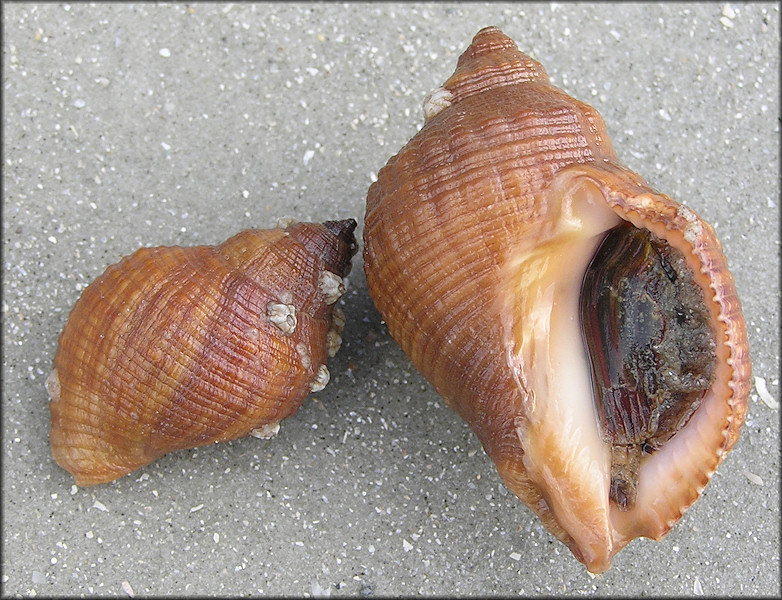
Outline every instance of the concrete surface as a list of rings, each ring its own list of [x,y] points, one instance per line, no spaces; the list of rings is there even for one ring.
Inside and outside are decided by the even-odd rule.
[[[481,26],[496,24],[546,67],[555,84],[600,110],[621,158],[658,188],[695,209],[716,228],[735,276],[747,319],[755,375],[779,400],[779,4],[358,4],[3,4],[3,288],[2,595],[174,594],[179,595],[399,595],[422,594],[779,595],[779,412],[762,401],[755,382],[743,436],[699,500],[662,543],[637,539],[617,556],[613,569],[598,578],[589,574],[503,486],[472,432],[444,404],[403,355],[372,306],[358,256],[343,304],[348,319],[342,351],[329,363],[333,379],[267,442],[253,438],[170,455],[115,483],[81,489],[53,462],[48,445],[49,414],[44,384],[64,321],[81,290],[107,267],[143,245],[218,243],[243,228],[272,226],[280,215],[312,220],[363,216],[365,192],[380,167],[422,126],[422,99],[453,71],[458,56]]]

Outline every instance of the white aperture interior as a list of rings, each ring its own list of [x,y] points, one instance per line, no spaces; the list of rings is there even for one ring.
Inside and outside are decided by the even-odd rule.
[[[601,440],[593,397],[590,367],[582,336],[579,302],[583,276],[606,231],[619,224],[622,220],[607,206],[600,190],[587,178],[567,178],[547,190],[548,206],[543,225],[515,249],[511,267],[514,289],[510,295],[514,304],[508,360],[522,397],[522,413],[516,422],[518,436],[524,451],[524,464],[530,478],[536,484],[559,523],[577,543],[588,565],[612,546],[609,518],[610,447]]]

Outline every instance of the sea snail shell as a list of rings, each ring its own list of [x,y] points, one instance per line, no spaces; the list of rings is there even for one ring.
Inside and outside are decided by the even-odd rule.
[[[218,246],[142,248],[109,268],[81,293],[60,336],[53,371],[46,384],[50,395],[52,453],[57,462],[74,476],[79,486],[112,481],[172,451],[248,436],[267,437],[277,432],[281,420],[295,413],[309,392],[321,390],[328,380],[327,357],[338,351],[344,318],[336,304],[356,246],[353,232],[357,223],[352,219],[321,224],[293,223],[284,229],[242,231]]]
[[[750,368],[746,332],[734,283],[713,229],[689,209],[660,194],[618,161],[598,112],[551,85],[542,65],[524,54],[496,27],[481,30],[460,58],[454,75],[425,101],[425,125],[381,171],[368,192],[364,234],[364,262],[369,291],[390,332],[423,375],[474,430],[505,483],[593,573],[609,569],[614,555],[634,537],[662,538],[698,496],[737,439],[746,414]]]

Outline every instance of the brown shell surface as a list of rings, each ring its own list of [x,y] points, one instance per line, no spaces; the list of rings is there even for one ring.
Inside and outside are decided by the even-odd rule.
[[[498,28],[481,29],[462,56],[452,77],[427,100],[425,125],[381,171],[368,192],[364,234],[364,262],[369,291],[390,332],[422,374],[473,429],[507,485],[593,573],[608,569],[615,554],[634,537],[661,538],[693,503],[738,436],[746,412],[750,369],[745,327],[733,280],[713,229],[690,210],[654,190],[617,160],[598,111],[551,85],[543,66],[521,52]],[[685,429],[643,468],[654,475],[642,475],[637,508],[627,512],[602,508],[608,499],[588,503],[577,488],[556,492],[571,497],[559,507],[545,473],[568,470],[578,447],[553,450],[549,462],[534,473],[519,436],[541,436],[530,423],[537,392],[525,383],[537,364],[558,359],[539,355],[532,363],[514,364],[519,324],[531,318],[521,307],[534,288],[515,271],[519,256],[540,253],[540,261],[554,260],[561,248],[543,244],[563,215],[565,200],[585,191],[596,194],[603,208],[639,227],[650,229],[683,253],[707,299],[718,349],[717,382]],[[537,439],[545,455],[554,441]],[[560,376],[567,379],[568,364],[564,364]]]
[[[47,383],[51,399],[51,446],[55,460],[74,476],[79,486],[108,482],[147,464],[168,452],[246,436],[253,430],[276,432],[275,424],[297,411],[327,359],[327,336],[332,324],[333,305],[325,300],[320,281],[325,270],[340,278],[347,273],[355,248],[353,219],[322,224],[295,223],[284,229],[243,231],[219,246],[142,248],[109,268],[84,290],[71,312],[59,339],[52,375]],[[292,306],[295,310],[295,327],[285,331],[269,319],[269,305]]]

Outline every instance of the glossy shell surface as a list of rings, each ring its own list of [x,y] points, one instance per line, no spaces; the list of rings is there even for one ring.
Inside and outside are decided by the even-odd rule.
[[[636,536],[661,539],[699,495],[737,438],[746,413],[750,368],[745,327],[731,273],[713,229],[688,208],[656,191],[617,159],[598,111],[551,85],[545,70],[495,27],[480,30],[459,60],[454,74],[424,101],[425,126],[379,173],[368,194],[364,234],[364,259],[369,291],[389,330],[421,373],[473,429],[507,485],[593,573],[608,569],[615,554]],[[610,446],[601,438],[593,400],[589,364],[578,319],[580,288],[586,269],[607,231],[624,222],[650,231],[681,253],[702,293],[716,348],[714,382],[685,426],[655,452],[643,458],[638,475],[637,502],[623,511],[610,499]]]
[[[337,351],[344,319],[335,304],[356,248],[353,232],[356,222],[349,220],[320,224],[294,223],[283,229],[242,231],[219,246],[143,248],[109,268],[84,290],[71,312],[58,342],[53,371],[47,382],[50,397],[52,453],[59,464],[73,475],[80,486],[110,481],[147,464],[168,452],[251,435],[265,438],[277,432],[280,421],[296,412],[308,393],[322,389],[328,380],[327,357]]]

